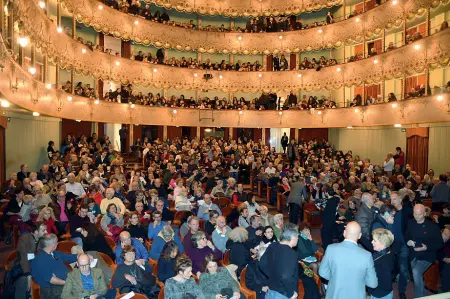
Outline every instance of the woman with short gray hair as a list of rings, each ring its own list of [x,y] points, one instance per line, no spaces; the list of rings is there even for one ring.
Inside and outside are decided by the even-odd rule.
[[[379,228],[372,231],[372,243],[374,251],[373,256],[375,269],[377,274],[378,280],[378,285],[375,289],[369,288],[369,294],[371,295],[371,299],[383,298],[384,299],[393,299],[393,293],[392,283],[393,277],[392,278],[393,263],[393,256],[391,252],[390,247],[394,241],[394,237],[392,233],[388,230],[381,228]]]

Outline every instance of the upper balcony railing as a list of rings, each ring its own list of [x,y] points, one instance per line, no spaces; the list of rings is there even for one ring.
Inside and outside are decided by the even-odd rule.
[[[85,75],[91,75],[95,78],[117,82],[160,88],[174,88],[180,90],[188,89],[255,92],[260,91],[286,91],[302,89],[307,91],[324,89],[331,90],[346,86],[368,84],[394,78],[400,78],[410,74],[422,72],[429,67],[435,67],[448,64],[450,56],[450,30],[446,30],[415,42],[407,46],[374,57],[343,65],[330,66],[323,71],[318,72],[311,70],[276,72],[241,72],[227,73],[219,71],[207,71],[212,76],[208,79],[204,79],[205,71],[182,68],[176,70],[172,67],[160,65],[150,66],[139,61],[133,61],[96,51],[90,52],[86,47],[64,34],[57,34],[57,25],[47,18],[37,4],[33,1],[19,1],[18,16],[21,22],[21,29],[36,45],[47,58],[51,59],[61,67],[74,70]]]
[[[325,49],[336,48],[349,44],[362,42],[366,39],[373,39],[382,37],[386,30],[396,27],[400,27],[405,21],[426,13],[427,9],[439,5],[440,1],[430,0],[419,0],[389,1],[357,17],[334,24],[298,31],[279,32],[259,34],[249,33],[201,31],[172,26],[169,31],[167,25],[137,18],[105,6],[100,10],[98,0],[86,0],[82,1],[64,0],[63,4],[82,23],[106,34],[111,34],[116,37],[146,45],[152,44],[157,47],[172,48],[182,51],[197,51],[201,53],[246,54],[245,55],[288,53],[293,53]]]

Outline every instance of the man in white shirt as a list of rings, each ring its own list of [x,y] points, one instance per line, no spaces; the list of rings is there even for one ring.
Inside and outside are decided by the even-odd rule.
[[[76,195],[77,197],[78,198],[83,199],[86,197],[86,193],[84,189],[80,183],[76,182],[75,181],[75,175],[72,173],[70,173],[67,177],[68,181],[69,182],[65,184],[66,188],[66,192],[70,192]]]
[[[209,213],[212,210],[214,210],[218,212],[220,217],[222,214],[222,213],[218,206],[216,204],[212,203],[211,196],[212,195],[206,194],[205,193],[203,203],[199,206],[198,215],[197,213],[198,218],[202,219],[205,221],[209,221],[210,216]]]
[[[265,174],[266,173],[270,175],[274,175],[276,173],[276,169],[277,168],[273,167],[273,163],[271,162],[269,162],[268,166],[265,170]]]

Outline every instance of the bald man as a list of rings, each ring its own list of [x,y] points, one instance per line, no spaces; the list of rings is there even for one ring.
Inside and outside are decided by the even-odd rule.
[[[349,222],[346,227],[344,234],[345,239],[342,243],[332,244],[328,246],[319,269],[319,275],[329,281],[325,299],[340,299],[344,298],[361,299],[366,299],[366,287],[375,288],[379,285],[371,253],[367,251],[358,245],[358,241],[361,237],[361,226],[356,222]]]
[[[408,223],[406,234],[407,245],[409,248],[409,255],[414,281],[414,298],[422,297],[425,296],[423,273],[433,264],[436,259],[436,252],[444,246],[439,226],[426,218],[426,213],[425,206],[421,204],[416,204],[413,209],[414,219],[411,219]]]

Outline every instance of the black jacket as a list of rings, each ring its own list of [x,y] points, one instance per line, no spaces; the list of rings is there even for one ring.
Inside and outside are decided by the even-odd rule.
[[[438,225],[434,223],[427,219],[421,224],[419,224],[413,219],[408,222],[405,241],[407,242],[411,240],[416,242],[416,246],[420,246],[420,244],[424,244],[427,246],[427,250],[423,251],[415,251],[414,248],[410,247],[410,259],[414,259],[423,260],[433,263],[436,259],[436,252],[444,246],[440,230]]]
[[[247,266],[246,274],[245,276],[245,280],[247,288],[251,290],[256,292],[257,298],[258,299],[264,299],[266,293],[262,291],[262,288],[269,285],[268,277],[260,270],[258,261],[251,261]]]
[[[230,263],[238,266],[237,275],[239,276],[241,272],[245,267],[245,266],[253,260],[250,254],[250,248],[245,243],[233,242],[232,240],[228,240],[226,244],[226,248],[231,251],[230,252]]]
[[[378,252],[373,253],[373,256],[375,268],[378,279],[378,285],[376,289],[369,288],[369,294],[375,297],[380,298],[385,296],[389,294],[393,290],[392,285],[392,273],[394,264],[393,260],[393,256],[389,249],[385,249],[384,251]]]
[[[84,252],[93,251],[101,252],[109,256],[114,262],[115,258],[115,255],[105,239],[104,235],[98,234],[96,237],[92,238],[84,238],[83,236],[83,250]]]

